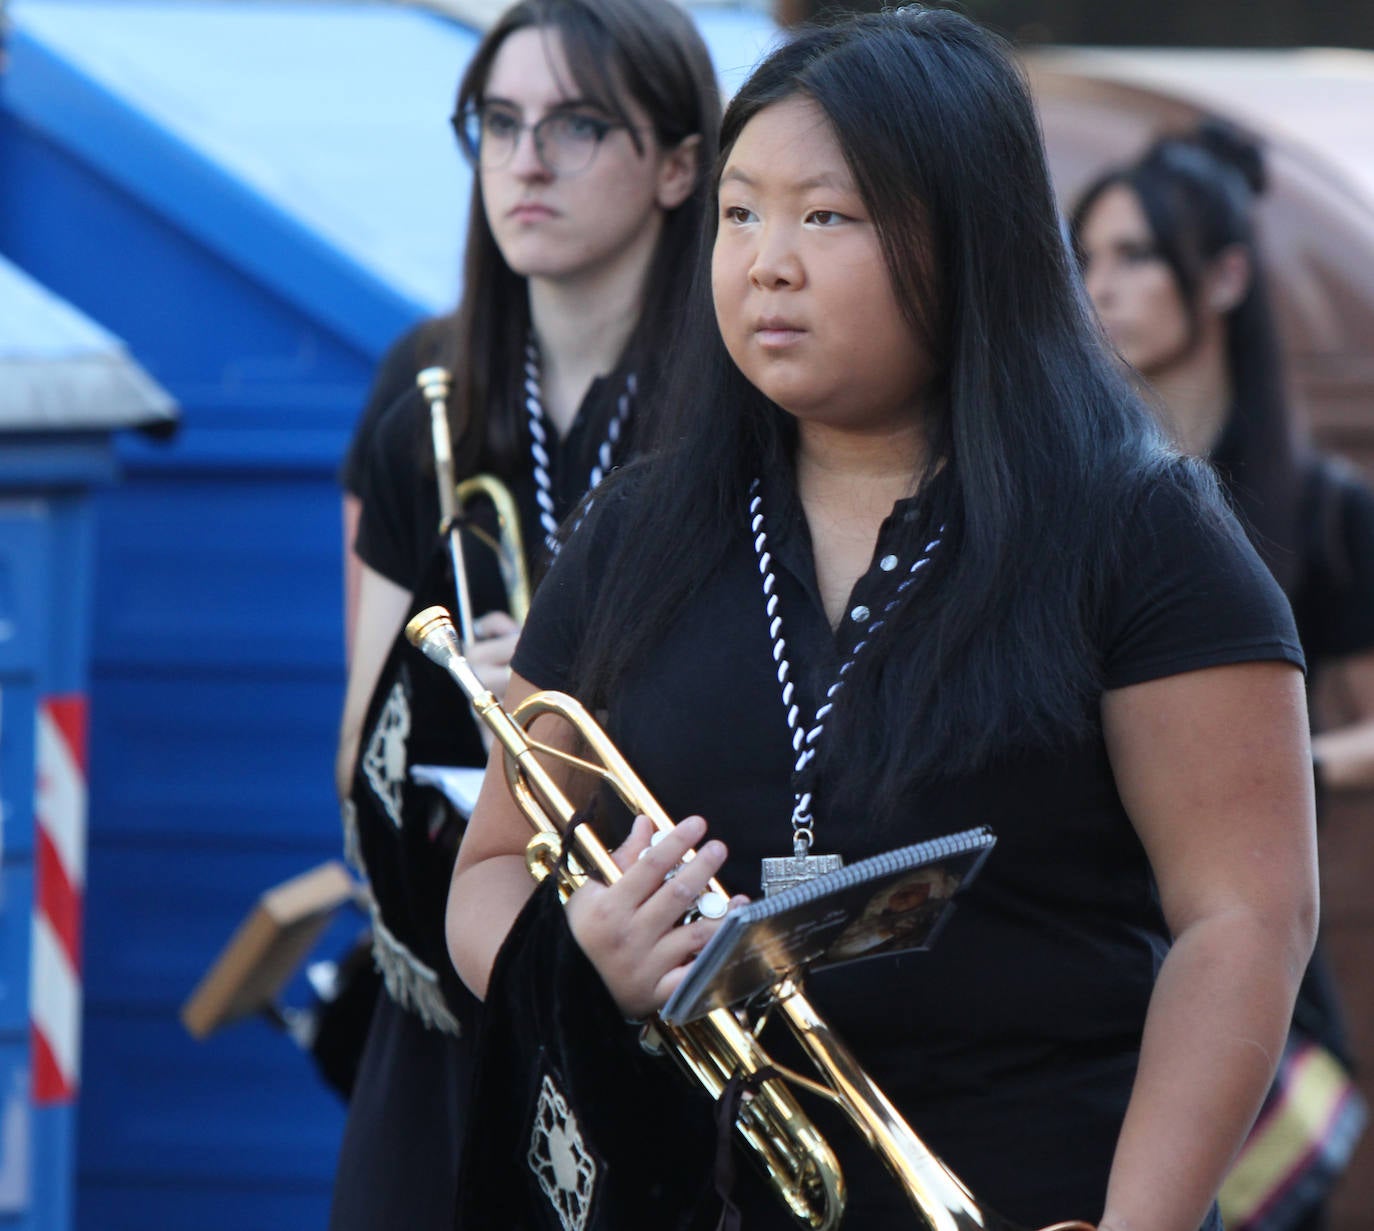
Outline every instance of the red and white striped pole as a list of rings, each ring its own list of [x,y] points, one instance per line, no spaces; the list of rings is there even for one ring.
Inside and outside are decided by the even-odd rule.
[[[87,701],[81,694],[44,697],[37,711],[35,802],[35,888],[31,946],[30,997],[33,1102],[39,1106],[74,1102],[79,1087],[82,992],[80,950],[86,858],[87,772]]]

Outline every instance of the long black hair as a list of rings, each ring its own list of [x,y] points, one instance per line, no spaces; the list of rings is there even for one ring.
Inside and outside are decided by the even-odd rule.
[[[631,97],[647,114],[660,149],[671,149],[693,134],[700,138],[698,181],[688,199],[668,213],[645,280],[645,298],[621,362],[637,373],[642,403],[652,400],[659,352],[665,347],[691,277],[720,117],[720,96],[709,54],[692,20],[671,0],[518,0],[485,35],[459,85],[456,114],[481,103],[493,62],[508,37],[521,29],[542,28],[559,33],[578,92],[627,125],[632,125],[624,100]],[[482,469],[510,478],[528,463],[521,381],[530,318],[526,281],[505,263],[486,217],[479,174],[474,174],[465,253],[464,289],[443,359],[455,377],[448,404],[459,473]],[[646,142],[633,125],[628,133],[642,154]]]
[[[1157,252],[1171,274],[1189,318],[1192,338],[1199,334],[1200,288],[1209,265],[1228,248],[1240,248],[1248,258],[1250,277],[1247,291],[1226,316],[1227,362],[1235,401],[1212,457],[1261,556],[1289,595],[1298,579],[1300,504],[1305,446],[1289,410],[1279,340],[1256,236],[1253,207],[1268,183],[1262,151],[1257,143],[1223,121],[1210,119],[1191,133],[1160,138],[1134,163],[1107,171],[1088,187],[1071,213],[1071,228],[1076,242],[1095,204],[1110,187],[1125,187],[1137,198]]]
[[[910,552],[943,525],[943,546],[899,610],[853,667],[828,724],[828,746],[846,749],[825,772],[828,791],[861,776],[875,816],[893,815],[916,780],[985,763],[997,748],[1040,743],[1088,730],[1101,685],[1094,612],[1127,514],[1147,475],[1177,466],[1206,492],[1202,469],[1179,462],[1112,363],[1082,298],[1052,200],[1039,132],[1024,82],[1003,44],[972,22],[949,11],[902,9],[802,33],[760,64],[726,110],[722,161],[747,123],[765,107],[796,96],[810,99],[826,114],[878,232],[895,292],[912,327],[931,341],[938,372],[927,472],[912,479],[926,494],[922,515],[903,530]],[[615,481],[620,500],[631,502],[633,533],[619,536],[601,578],[573,676],[579,693],[604,706],[625,674],[643,665],[692,592],[747,535],[746,494],[751,478],[792,464],[793,421],[745,380],[724,349],[707,296],[708,254],[703,252],[692,323],[680,347],[676,379],[659,414],[657,450]],[[591,517],[618,498],[614,490],[597,499]]]

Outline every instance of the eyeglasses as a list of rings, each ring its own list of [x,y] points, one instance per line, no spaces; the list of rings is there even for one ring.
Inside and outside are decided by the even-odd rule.
[[[504,167],[511,161],[525,131],[532,133],[536,154],[541,164],[550,174],[567,175],[583,171],[590,165],[602,143],[610,132],[617,129],[632,130],[630,125],[581,112],[560,110],[551,112],[533,124],[527,124],[511,107],[484,105],[470,108],[453,116],[451,121],[465,155],[472,163],[488,170]]]

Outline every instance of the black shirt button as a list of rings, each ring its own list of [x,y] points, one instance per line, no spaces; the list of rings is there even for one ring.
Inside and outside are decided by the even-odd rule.
[[[855,622],[861,622],[867,620],[870,615],[870,611],[867,606],[859,605],[850,611],[850,618]]]

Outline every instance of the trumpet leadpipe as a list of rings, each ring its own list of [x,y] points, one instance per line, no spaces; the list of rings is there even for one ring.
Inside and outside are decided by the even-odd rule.
[[[432,365],[416,374],[416,383],[429,404],[431,437],[440,514],[438,532],[447,538],[457,602],[460,629],[464,645],[475,641],[474,614],[456,521],[458,507],[455,485],[451,434],[448,420],[447,399],[452,384],[448,369]]]
[[[446,671],[467,696],[475,714],[486,725],[525,784],[524,789],[545,806],[538,818],[527,809],[522,808],[541,833],[556,840],[561,848],[567,830],[572,830],[573,849],[585,867],[592,868],[608,884],[620,876],[619,866],[588,826],[573,826],[577,809],[536,756],[541,749],[482,683],[462,653],[462,645],[449,612],[439,605],[418,612],[406,625],[405,636],[424,655]],[[551,818],[545,809],[552,808],[556,815]]]

